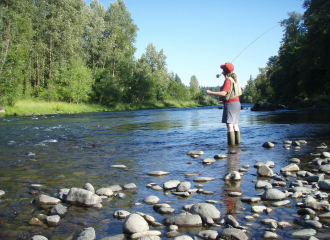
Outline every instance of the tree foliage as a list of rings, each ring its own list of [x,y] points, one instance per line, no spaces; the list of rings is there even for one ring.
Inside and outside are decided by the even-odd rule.
[[[163,50],[157,51],[155,46],[151,43],[146,47],[146,51],[137,61],[134,56],[136,49],[134,45],[136,39],[138,28],[126,6],[124,0],[119,0],[110,3],[110,7],[106,8],[96,0],[92,0],[89,7],[83,0],[7,0],[0,3],[0,107],[7,104],[14,104],[17,99],[26,98],[37,98],[52,101],[65,101],[77,103],[92,101],[110,105],[117,102],[135,103],[147,101],[154,101],[177,100],[183,101],[198,100],[199,88],[197,78],[189,86],[185,86],[179,76],[167,70],[166,56]]]
[[[244,93],[244,100],[249,101],[257,101],[261,100],[273,102],[289,103],[295,99],[309,99],[321,96],[328,96],[330,93],[330,8],[330,0],[305,0],[303,6],[305,10],[304,14],[299,14],[294,12],[290,13],[288,19],[281,21],[281,26],[283,27],[284,33],[279,51],[277,56],[270,57],[266,67],[260,69],[260,73],[254,80],[250,79]]]

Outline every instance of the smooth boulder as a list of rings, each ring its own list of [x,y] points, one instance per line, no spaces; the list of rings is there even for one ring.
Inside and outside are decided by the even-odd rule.
[[[141,215],[135,213],[130,215],[125,219],[125,220],[122,226],[123,231],[127,233],[132,234],[140,232],[148,231],[149,230],[149,226],[147,222]]]

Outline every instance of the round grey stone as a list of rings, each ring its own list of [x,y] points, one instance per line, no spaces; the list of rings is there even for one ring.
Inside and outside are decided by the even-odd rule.
[[[212,219],[216,219],[220,218],[221,214],[219,210],[212,204],[206,203],[198,203],[196,204],[195,204],[190,208],[189,212],[193,214],[197,214],[201,216],[202,217],[211,217]]]
[[[149,226],[147,222],[143,217],[138,214],[134,213],[134,214],[129,215],[125,220],[122,226],[124,232],[126,232],[130,234],[133,234],[139,232],[147,231],[149,230]]]

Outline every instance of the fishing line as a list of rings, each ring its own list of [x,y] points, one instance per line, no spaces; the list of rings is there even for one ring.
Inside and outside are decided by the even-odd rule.
[[[234,58],[235,59],[231,61],[234,62],[244,51],[256,41],[261,37],[266,34],[266,33],[270,31],[279,25],[280,24],[277,24],[262,34],[253,41],[241,52]]]
[[[261,37],[273,29],[279,25],[280,24],[276,24],[276,25],[269,29],[258,37],[253,41],[234,58],[231,62],[231,63],[235,61],[245,50],[255,42]],[[222,74],[223,73],[219,74],[217,76],[218,79]]]

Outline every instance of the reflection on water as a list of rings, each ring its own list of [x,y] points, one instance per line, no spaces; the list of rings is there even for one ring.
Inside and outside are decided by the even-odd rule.
[[[161,222],[164,216],[154,212],[151,206],[134,204],[139,203],[148,195],[156,195],[164,202],[170,202],[178,215],[183,205],[206,201],[211,199],[221,202],[215,205],[223,214],[232,213],[239,222],[244,222],[243,217],[250,213],[250,205],[240,202],[238,198],[228,196],[228,192],[234,191],[241,192],[245,196],[253,196],[258,193],[252,183],[256,170],[252,167],[256,161],[272,160],[276,162],[275,172],[279,172],[291,156],[309,159],[308,155],[320,142],[329,142],[329,113],[325,110],[310,110],[267,112],[252,112],[248,109],[241,110],[240,123],[242,138],[242,145],[237,154],[228,154],[225,124],[221,124],[222,110],[217,107],[153,110],[50,116],[18,117],[0,119],[0,181],[0,189],[5,191],[6,195],[0,202],[0,232],[13,230],[16,235],[13,239],[25,239],[38,233],[48,237],[55,236],[59,239],[65,239],[81,231],[87,226],[95,227],[97,238],[109,236],[122,232],[122,222],[113,218],[112,213],[116,210],[139,211],[154,216],[157,222]],[[38,198],[29,186],[33,183],[41,183],[44,188],[37,193],[52,195],[62,188],[81,187],[87,182],[91,183],[96,189],[115,184],[123,185],[133,182],[139,187],[134,191],[124,191],[127,196],[123,199],[114,198],[110,201],[103,202],[104,208],[100,211],[69,206],[69,213],[56,229],[46,229],[28,225],[29,220],[39,214],[48,212],[38,208],[33,200]],[[213,191],[213,195],[196,194],[186,199],[177,197],[171,194],[167,195],[162,191],[156,191],[146,188],[147,184],[152,182],[162,185],[166,181],[176,179],[182,181],[189,181],[195,186],[194,177],[186,177],[185,173],[197,173],[201,176],[217,178],[216,180],[204,184],[204,190]],[[237,170],[247,163],[252,168],[245,174],[240,183],[227,184],[221,179],[232,170]],[[304,139],[308,141],[308,145],[303,147],[300,152],[282,149],[281,143],[288,139],[293,140]],[[217,154],[225,154],[229,157],[224,160],[219,160],[212,165],[202,165],[202,158],[212,158]],[[171,172],[166,177],[150,177],[146,173],[155,170],[161,170]],[[192,150],[202,150],[206,154],[202,157],[195,159],[186,154]],[[296,214],[292,208],[283,208],[285,213],[275,211],[272,218],[287,214]],[[267,141],[279,142],[275,149],[265,149],[260,146]],[[114,163],[128,166],[128,171],[111,168]],[[260,238],[260,232],[251,230],[250,237]],[[284,232],[276,232],[282,236],[286,236]],[[243,208],[247,209],[245,213],[240,213]],[[244,104],[245,109],[252,106]]]

